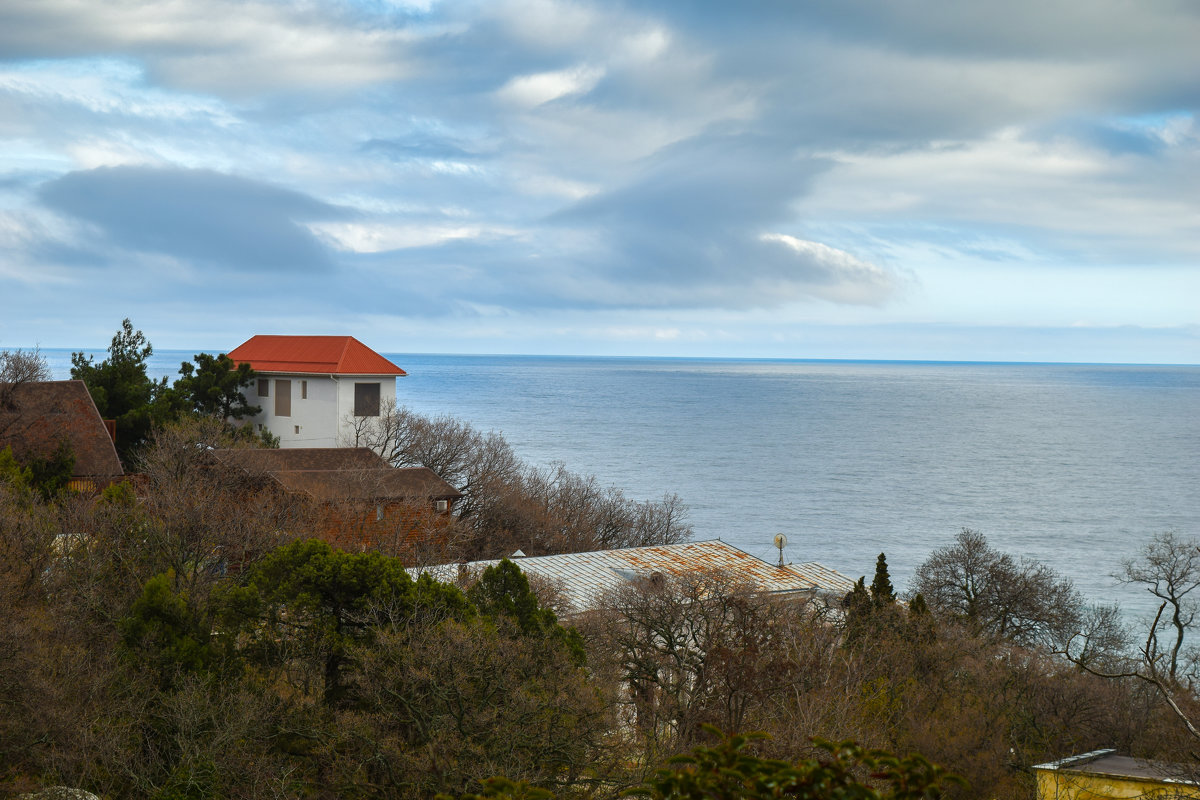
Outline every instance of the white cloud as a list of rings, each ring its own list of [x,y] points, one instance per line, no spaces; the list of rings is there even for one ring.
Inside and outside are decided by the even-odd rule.
[[[410,224],[387,222],[372,223],[311,223],[307,227],[326,241],[331,243],[340,250],[358,253],[375,253],[436,245],[457,240],[468,240],[483,237],[510,237],[516,234],[511,230],[480,225],[444,225],[420,223]]]
[[[525,108],[532,108],[566,96],[585,93],[591,90],[605,74],[603,69],[583,65],[571,69],[520,76],[510,80],[496,92],[497,96],[504,103]]]

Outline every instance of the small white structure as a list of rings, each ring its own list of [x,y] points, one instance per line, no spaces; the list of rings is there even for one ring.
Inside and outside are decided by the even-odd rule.
[[[279,437],[281,448],[335,447],[352,437],[353,418],[378,416],[381,409],[396,400],[396,377],[406,375],[405,371],[351,336],[312,336],[256,335],[227,354],[236,363],[249,363],[257,375],[255,383],[246,393],[248,402],[261,407],[262,412],[247,421]]]

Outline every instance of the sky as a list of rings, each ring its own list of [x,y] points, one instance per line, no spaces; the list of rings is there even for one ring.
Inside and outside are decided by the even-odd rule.
[[[568,2],[553,0],[275,2],[262,0],[5,0],[0,5],[0,347],[104,347],[126,316],[160,348],[229,350],[256,333],[350,334],[383,352],[1200,363],[1200,126],[1200,6],[1188,0],[782,0],[778,2]]]

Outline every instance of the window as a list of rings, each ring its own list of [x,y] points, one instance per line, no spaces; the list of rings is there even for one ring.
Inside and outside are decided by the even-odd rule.
[[[276,392],[275,403],[275,416],[280,417],[289,417],[291,410],[291,380],[275,380],[275,387]]]
[[[380,383],[355,383],[354,415],[362,417],[369,416],[379,416],[380,410]]]
[[[294,433],[297,435],[301,434],[300,433],[300,427],[301,426],[298,425],[294,426]]]
[[[269,397],[269,389],[270,383],[269,379],[261,378],[257,380],[257,393],[259,397]]]
[[[307,380],[301,380],[301,399],[307,399]]]

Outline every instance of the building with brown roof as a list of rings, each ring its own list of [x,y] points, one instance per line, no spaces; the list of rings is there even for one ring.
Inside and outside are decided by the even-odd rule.
[[[395,555],[406,555],[416,550],[435,552],[444,545],[454,503],[463,495],[429,468],[394,468],[368,448],[294,448],[289,450],[253,449],[219,449],[211,451],[213,459],[222,466],[240,470],[252,479],[269,481],[280,490],[312,504],[317,511],[317,536],[347,551],[379,550]]]
[[[378,416],[383,408],[395,401],[395,378],[406,375],[404,370],[351,336],[306,336],[256,335],[227,354],[236,363],[249,363],[259,378],[247,394],[250,404],[261,406],[262,412],[247,421],[278,436],[281,448],[337,447],[352,440],[354,420]]]
[[[1200,770],[1194,765],[1175,764],[1139,759],[1118,755],[1115,750],[1107,749],[1087,753],[1032,767],[1037,783],[1037,800],[1123,800],[1129,798],[1200,798]]]
[[[109,428],[101,417],[83,381],[26,382],[10,388],[8,406],[0,409],[0,449],[11,446],[19,462],[35,457],[49,458],[63,441],[69,446],[75,458],[75,463],[70,486],[76,490],[95,491],[121,479],[123,472]]]

